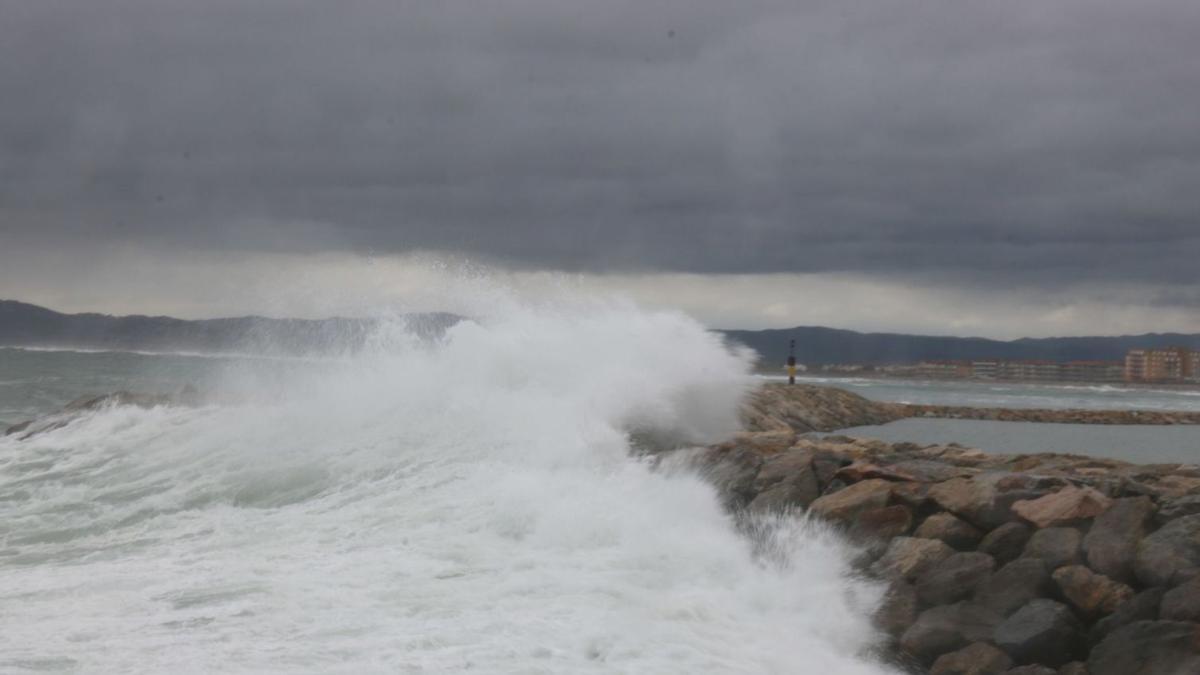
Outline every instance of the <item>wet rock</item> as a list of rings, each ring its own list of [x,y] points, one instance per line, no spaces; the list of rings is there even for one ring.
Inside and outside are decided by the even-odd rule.
[[[1083,551],[1089,566],[1103,575],[1122,581],[1131,581],[1133,577],[1133,567],[1138,544],[1143,537],[1154,510],[1153,502],[1147,497],[1116,499],[1110,509],[1098,516],[1083,541]]]
[[[881,630],[893,637],[898,637],[913,624],[917,617],[918,603],[916,587],[909,583],[900,581],[894,583],[889,587],[888,592],[875,615],[875,625]]]
[[[880,479],[871,479],[851,485],[835,493],[823,496],[815,500],[810,507],[812,513],[827,519],[849,524],[863,511],[881,508],[887,505],[891,495],[891,482]]]
[[[1038,486],[1035,480],[1022,474],[1002,473],[980,474],[972,478],[956,478],[934,485],[929,492],[929,497],[945,510],[984,530],[996,528],[1016,517],[1010,508],[1015,502],[1035,499],[1045,494],[1045,490]]]
[[[1089,675],[1087,668],[1086,663],[1081,661],[1074,661],[1059,668],[1056,675]]]
[[[997,626],[994,633],[994,642],[1017,662],[1022,664],[1035,663],[1053,667],[1058,667],[1072,661],[1079,651],[1081,640],[1081,627],[1078,620],[1067,606],[1052,600],[1038,599],[1029,602]]]
[[[1004,675],[1058,675],[1056,670],[1040,664],[1030,664],[1021,666],[1005,671]]]
[[[968,598],[991,576],[996,561],[986,554],[976,552],[958,552],[938,562],[918,577],[916,584],[919,600],[926,605],[938,605],[951,603]]]
[[[1072,565],[1059,568],[1051,575],[1064,597],[1086,617],[1092,617],[1113,612],[1117,607],[1134,596],[1134,591],[1128,586],[1097,573],[1082,565]]]
[[[872,567],[872,571],[881,576],[900,579],[913,580],[942,560],[954,554],[954,550],[941,541],[908,537],[896,537],[890,543],[884,554]]]
[[[733,509],[741,508],[755,497],[754,481],[762,462],[761,456],[746,450],[709,449],[701,458],[702,473],[706,480],[716,488],[726,506]]]
[[[1200,494],[1195,494],[1163,499],[1160,503],[1156,517],[1161,525],[1181,517],[1200,514]]]
[[[737,433],[729,440],[719,446],[731,449],[744,449],[765,456],[784,452],[793,445],[796,439],[796,433],[790,429],[773,429],[766,431],[745,431]]]
[[[1163,597],[1160,606],[1160,617],[1165,620],[1200,622],[1200,577],[1180,585],[1166,592]]]
[[[993,556],[999,564],[1004,564],[1018,558],[1022,553],[1032,534],[1031,528],[1023,523],[1011,522],[1000,526],[985,535],[978,546],[978,550]]]
[[[1081,562],[1081,550],[1082,534],[1075,528],[1057,527],[1038,530],[1033,533],[1023,552],[1022,557],[1042,559],[1052,569],[1066,565],[1077,564]]]
[[[1161,586],[1142,591],[1117,607],[1113,613],[1097,621],[1089,635],[1089,640],[1093,643],[1098,643],[1111,631],[1138,621],[1157,620],[1160,604],[1167,590]]]
[[[1179,675],[1200,673],[1200,625],[1184,622],[1160,621],[1139,621],[1116,629],[1109,633],[1102,642],[1093,648],[1087,660],[1089,675]]]
[[[977,528],[949,513],[937,513],[928,517],[918,528],[913,536],[940,540],[960,551],[974,549],[979,543],[983,536],[982,532]]]
[[[1178,518],[1168,523],[1160,529],[1144,538],[1138,546],[1134,566],[1136,577],[1143,584],[1148,586],[1173,585],[1194,577],[1200,564],[1200,514]]]
[[[966,602],[934,607],[920,613],[916,621],[901,635],[900,644],[902,650],[923,663],[930,664],[940,655],[959,649],[973,642],[988,641],[1000,620],[999,616],[989,610]]]
[[[1005,675],[1057,675],[1061,669],[1059,670],[1038,664],[1028,664],[1023,666],[1019,666],[1006,672]]]
[[[867,510],[860,513],[854,523],[853,532],[856,536],[869,538],[890,539],[907,533],[912,528],[913,518],[911,510],[903,505],[897,504],[876,509]]]
[[[984,642],[975,642],[957,651],[945,654],[936,659],[930,671],[930,675],[1001,675],[1012,665],[1012,661],[1004,652],[993,646]]]
[[[1011,508],[1018,516],[1040,528],[1046,528],[1080,521],[1095,517],[1106,511],[1112,505],[1112,500],[1093,488],[1068,486],[1058,491],[1033,500],[1021,500],[1014,503]]]
[[[793,508],[806,508],[819,497],[819,489],[812,465],[813,454],[810,450],[792,449],[769,457],[763,461],[753,481],[754,496],[747,506],[750,510],[760,512],[779,512]]]
[[[1047,596],[1054,586],[1045,562],[1034,558],[1026,558],[1013,561],[1002,567],[981,585],[976,594],[976,602],[1006,617],[1032,600]]]

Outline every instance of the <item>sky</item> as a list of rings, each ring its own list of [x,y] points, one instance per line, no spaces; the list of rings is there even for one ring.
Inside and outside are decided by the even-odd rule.
[[[1001,337],[1200,330],[1200,4],[1192,0],[829,0],[616,0],[362,1],[0,0],[0,296],[72,310],[211,317],[251,312],[304,316],[363,313],[381,305],[429,309],[465,278],[490,280],[536,297],[548,288],[622,294],[649,306],[681,308],[713,327],[761,328],[805,325]]]

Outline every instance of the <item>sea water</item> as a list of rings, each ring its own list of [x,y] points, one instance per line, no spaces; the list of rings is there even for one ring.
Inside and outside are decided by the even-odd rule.
[[[752,383],[749,358],[683,315],[615,304],[528,307],[516,303],[454,326],[435,344],[404,340],[402,330],[357,357],[326,361],[0,350],[0,419],[9,422],[51,410],[76,396],[120,389],[169,391],[190,382],[210,401],[200,407],[108,408],[85,413],[64,427],[26,439],[0,437],[0,671],[8,672],[820,673],[887,673],[869,654],[879,639],[868,618],[882,590],[855,577],[847,561],[855,552],[828,531],[793,516],[739,526],[720,506],[713,489],[685,468],[640,457],[628,439],[646,429],[682,445],[718,440],[735,427],[738,401]]]

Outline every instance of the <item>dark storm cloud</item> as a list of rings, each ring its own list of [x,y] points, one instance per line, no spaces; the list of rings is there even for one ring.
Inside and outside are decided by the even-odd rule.
[[[437,248],[493,256],[532,268],[667,270],[706,272],[835,271],[940,275],[991,286],[1104,277],[1142,282],[1195,281],[1200,244],[1200,5],[1191,0],[788,2],[502,0],[495,2],[216,2],[43,0],[0,3],[0,227],[11,242],[60,246],[129,241],[176,249],[405,251]]]

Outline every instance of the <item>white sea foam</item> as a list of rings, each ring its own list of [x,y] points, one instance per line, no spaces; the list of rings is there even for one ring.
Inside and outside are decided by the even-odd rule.
[[[107,409],[27,440],[0,439],[0,670],[78,670],[86,672],[299,672],[664,673],[877,673],[886,670],[862,657],[875,638],[866,618],[880,590],[849,575],[848,549],[830,534],[793,517],[759,524],[754,538],[736,528],[708,485],[686,473],[658,470],[631,456],[626,432],[639,427],[697,441],[716,439],[733,428],[736,402],[750,382],[747,359],[680,314],[643,312],[618,303],[583,306],[500,307],[481,320],[453,326],[439,345],[389,350],[258,384],[264,395],[256,402],[200,408]]]

